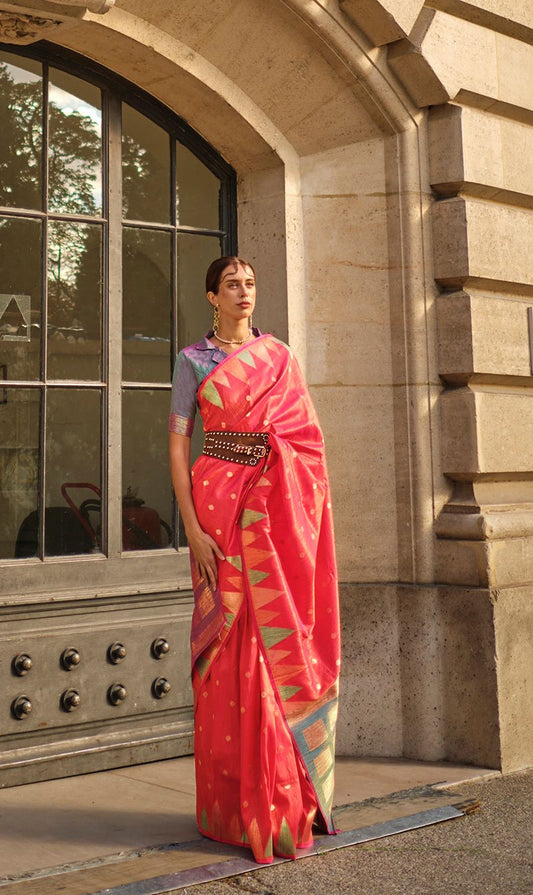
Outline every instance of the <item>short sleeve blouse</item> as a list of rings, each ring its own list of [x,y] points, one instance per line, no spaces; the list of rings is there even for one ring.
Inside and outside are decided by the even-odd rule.
[[[197,395],[199,387],[207,375],[222,361],[227,358],[228,354],[209,341],[214,334],[211,330],[203,339],[179,352],[174,369],[172,385],[171,406],[169,420],[169,431],[191,437],[193,432],[197,406]],[[253,332],[256,337],[262,334],[255,326]]]

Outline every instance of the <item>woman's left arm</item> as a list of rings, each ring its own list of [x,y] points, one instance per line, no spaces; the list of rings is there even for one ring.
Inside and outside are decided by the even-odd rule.
[[[169,444],[170,466],[172,482],[190,548],[194,556],[200,576],[207,580],[212,587],[216,586],[217,576],[217,565],[216,558],[224,560],[224,555],[212,537],[201,528],[197,517],[193,499],[190,472],[190,438],[171,431],[169,435]]]

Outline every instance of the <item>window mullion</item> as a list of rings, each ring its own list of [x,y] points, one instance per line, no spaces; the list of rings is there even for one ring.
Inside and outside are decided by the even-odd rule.
[[[108,379],[106,432],[107,448],[107,551],[110,557],[120,555],[122,548],[122,424],[121,399],[122,359],[122,187],[121,164],[121,104],[118,98],[109,95],[108,101],[108,249],[106,311],[108,352],[107,357],[107,375]]]

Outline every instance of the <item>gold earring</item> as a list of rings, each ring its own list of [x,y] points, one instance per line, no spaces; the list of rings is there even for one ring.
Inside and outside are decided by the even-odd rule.
[[[220,322],[218,305],[214,305],[213,318],[213,330],[215,335],[216,335],[219,327]]]
[[[253,319],[252,315],[250,315],[249,320],[249,328],[250,334],[253,330]]]

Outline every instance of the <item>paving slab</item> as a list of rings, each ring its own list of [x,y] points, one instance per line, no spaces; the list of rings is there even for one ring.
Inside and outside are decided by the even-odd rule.
[[[187,757],[144,765],[0,790],[0,895],[10,895],[11,889],[19,895],[45,895],[53,891],[87,895],[118,884],[117,880],[146,879],[181,869],[232,860],[242,849],[222,849],[199,836],[194,817],[194,771],[192,757]],[[344,806],[366,801],[366,811],[356,819],[359,827],[386,819],[378,804],[370,814],[368,800],[378,800],[393,793],[494,775],[494,771],[444,763],[433,764],[405,761],[338,758],[335,805]],[[390,809],[387,817],[404,816],[415,809],[404,801],[403,805]],[[354,817],[344,809],[339,812],[339,822],[344,830],[355,824]],[[420,802],[419,808],[430,808]],[[434,788],[430,801],[436,797]]]

